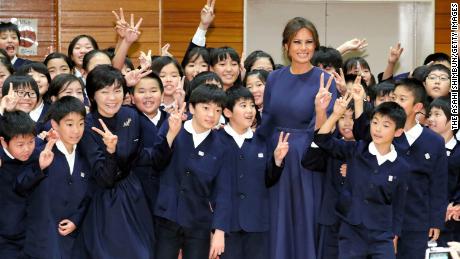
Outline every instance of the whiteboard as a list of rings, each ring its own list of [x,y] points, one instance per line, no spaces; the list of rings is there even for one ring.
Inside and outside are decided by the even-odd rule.
[[[387,59],[390,46],[394,45],[398,42],[402,43],[404,50],[395,73],[406,72],[422,64],[426,56],[434,52],[434,0],[418,1],[362,1],[288,0],[245,0],[245,27],[244,48],[247,55],[252,51],[260,49],[270,53],[273,57],[276,63],[284,63],[282,56],[282,32],[289,19],[298,16],[305,17],[314,23],[318,31],[321,45],[337,47],[347,40],[354,38],[366,38],[369,44],[365,52],[355,52],[345,55],[344,59],[353,56],[362,56],[367,60],[374,75],[384,71],[387,63]]]

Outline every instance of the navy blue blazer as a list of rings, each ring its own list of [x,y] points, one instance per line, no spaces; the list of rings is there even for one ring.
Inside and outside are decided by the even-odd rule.
[[[34,258],[70,258],[75,237],[90,201],[89,178],[90,176],[89,165],[83,155],[84,151],[77,145],[75,161],[72,175],[70,175],[69,166],[63,153],[55,147],[53,148],[54,158],[50,166],[43,171],[45,177],[35,186],[28,186],[33,188],[29,197],[27,211],[27,216],[26,239],[24,247],[25,254]],[[67,236],[61,236],[58,232],[58,228],[59,222],[65,219],[69,219],[77,226],[77,230]]]
[[[28,64],[32,62],[31,60],[20,58],[18,57],[13,65],[14,70],[16,71],[22,66],[26,64]]]
[[[0,146],[0,207],[2,211],[0,214],[0,258],[17,258],[22,251],[25,239],[26,211],[27,197],[28,193],[17,184],[20,181],[27,175],[40,175],[44,177],[38,165],[38,152],[34,153],[28,161],[23,162],[9,157]],[[38,181],[41,179],[34,177]]]
[[[448,203],[448,188],[447,184],[448,174],[448,163],[446,153],[444,140],[437,134],[431,130],[424,127],[422,133],[413,144],[409,146],[405,133],[394,139],[393,143],[399,154],[402,154],[411,167],[411,172],[408,183],[409,187],[404,218],[404,230],[409,231],[426,231],[430,228],[443,228],[446,208]],[[369,138],[369,118],[365,116],[360,116],[354,123],[354,133],[355,138]]]
[[[255,133],[252,139],[246,139],[240,149],[232,137],[224,129],[220,129],[217,133],[224,145],[228,147],[226,155],[229,162],[228,169],[231,174],[231,198],[232,206],[230,231],[235,232],[243,230],[247,232],[261,232],[269,230],[269,195],[268,188],[276,183],[279,179],[282,172],[282,167],[275,166],[273,155],[269,150],[265,141]]]
[[[230,195],[231,191],[230,186],[230,173],[225,169],[228,168],[226,161],[227,157],[226,149],[224,145],[220,140],[215,131],[211,131],[204,141],[196,148],[194,147],[192,134],[182,128],[180,132],[174,141],[173,146],[173,153],[169,165],[161,172],[160,179],[160,188],[154,211],[155,216],[161,217],[176,223],[183,227],[206,230],[219,229],[228,232],[230,228],[230,220],[231,206]],[[166,131],[169,125],[165,123],[160,131]]]
[[[313,148],[309,147],[303,155],[302,161],[302,165],[306,168],[313,171],[326,172],[326,178],[324,182],[323,192],[322,196],[323,196],[320,209],[318,221],[320,224],[329,226],[339,223],[339,218],[335,210],[338,200],[339,195],[341,192],[346,179],[346,178],[341,175],[340,171],[340,167],[348,162],[343,160],[331,158],[326,151],[320,148]]]
[[[331,134],[319,134],[315,133],[314,142],[320,147],[327,151],[332,157],[347,161],[347,181],[339,199],[337,206],[338,215],[347,223],[353,225],[358,225],[363,224],[367,229],[383,231],[392,231],[392,233],[399,236],[401,232],[407,189],[407,179],[410,168],[406,161],[399,154],[394,162],[386,161],[379,167],[376,156],[370,154],[368,149],[369,143],[364,141],[352,142],[348,142],[334,138]]]
[[[453,149],[446,149],[447,156],[448,162],[448,194],[449,202],[453,202],[456,204],[460,202],[460,176],[459,178],[460,172],[460,152],[459,143],[457,142]]]

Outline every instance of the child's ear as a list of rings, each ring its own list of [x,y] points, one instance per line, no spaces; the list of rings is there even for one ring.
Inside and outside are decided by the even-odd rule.
[[[400,128],[401,129],[397,129],[395,132],[395,137],[399,137],[404,133],[404,129]]]
[[[223,112],[225,117],[227,118],[231,118],[233,113],[232,112],[232,111],[227,108],[224,108]]]
[[[421,112],[424,107],[423,103],[418,102],[420,103],[416,103],[413,108],[415,114],[416,113]]]
[[[51,124],[53,129],[56,130],[57,130],[58,126],[58,124],[55,120],[51,119]]]
[[[2,147],[6,149],[8,146],[8,145],[2,136],[1,138],[0,136],[0,142],[2,146]]]
[[[192,103],[190,103],[189,106],[189,111],[193,116],[195,112],[194,107]]]

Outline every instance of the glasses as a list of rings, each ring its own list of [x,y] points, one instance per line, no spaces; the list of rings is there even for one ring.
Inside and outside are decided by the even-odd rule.
[[[19,91],[15,91],[15,93],[16,93],[18,97],[24,97],[28,96],[29,98],[33,99],[37,97],[37,94],[35,92]]]
[[[441,81],[449,81],[450,79],[450,77],[445,75],[441,76],[435,75],[428,75],[427,78],[428,80],[433,81],[437,80],[438,78]]]

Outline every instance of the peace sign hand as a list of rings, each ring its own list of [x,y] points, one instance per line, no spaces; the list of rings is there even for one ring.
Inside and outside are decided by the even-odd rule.
[[[333,110],[333,114],[334,114],[338,117],[340,117],[346,112],[348,105],[352,99],[353,97],[351,93],[349,92],[348,92],[342,97],[338,98],[335,102]]]
[[[340,68],[340,74],[335,71],[332,72],[335,80],[337,90],[339,91],[340,95],[344,95],[345,94],[347,90],[344,73],[342,68]]]
[[[43,170],[49,166],[52,162],[54,158],[54,154],[52,151],[52,149],[57,140],[57,139],[52,138],[54,139],[50,139],[47,143],[44,150],[42,151],[41,152],[39,156],[39,165],[41,170]]]
[[[332,98],[332,93],[328,91],[332,83],[333,76],[330,76],[326,84],[326,86],[324,86],[324,72],[323,72],[320,77],[320,86],[317,94],[315,98],[315,109],[318,111],[322,111],[326,110],[329,105]]]
[[[388,60],[388,63],[393,64],[395,64],[399,59],[404,49],[405,48],[401,48],[401,43],[398,43],[395,47],[391,46],[390,49]]]
[[[125,38],[129,25],[126,21],[124,15],[123,10],[124,9],[120,8],[120,15],[118,15],[116,11],[112,11],[116,19],[116,24],[115,28],[120,37],[121,38]]]
[[[180,108],[178,108],[179,104],[174,106],[172,111],[169,115],[168,122],[169,128],[169,132],[173,133],[174,138],[178,134],[182,126],[182,120],[183,122],[182,114],[183,116],[185,110],[186,104],[184,101],[180,106]]]
[[[99,121],[103,129],[104,130],[101,130],[95,127],[92,127],[92,130],[99,134],[101,136],[103,141],[106,146],[106,148],[107,152],[111,154],[115,153],[118,139],[117,135],[112,134],[111,132],[101,118]]]
[[[10,111],[14,110],[19,99],[16,93],[13,89],[13,83],[11,82],[9,86],[8,92],[9,93],[1,98],[0,106],[0,110],[3,114],[4,111]]]
[[[362,85],[361,84],[362,77],[361,76],[357,76],[352,86],[351,92],[352,96],[353,99],[358,102],[358,101],[362,101],[366,98],[366,94],[364,89]]]
[[[145,52],[141,51],[140,52],[139,60],[141,68],[149,69],[151,67],[152,59],[151,54],[151,50],[148,50],[148,51],[147,55]]]
[[[184,88],[185,80],[185,76],[183,76],[177,86],[173,95],[174,98],[177,103],[180,104],[185,101],[185,92]]]
[[[277,146],[275,150],[274,151],[274,157],[275,163],[279,168],[281,165],[283,160],[287,154],[289,149],[289,145],[288,140],[290,133],[287,133],[285,136],[283,131],[282,131],[279,136],[279,138]]]
[[[207,3],[201,11],[200,16],[201,14],[200,28],[204,30],[207,30],[213,21],[215,17],[214,9],[215,5],[215,0],[207,0]]]
[[[141,69],[137,69],[129,71],[125,76],[126,83],[128,87],[133,87],[144,77],[152,72],[153,71],[147,68],[149,67],[141,67]]]
[[[161,49],[161,56],[165,56],[172,57],[174,56],[169,52],[169,49],[171,45],[168,43],[166,43]]]

